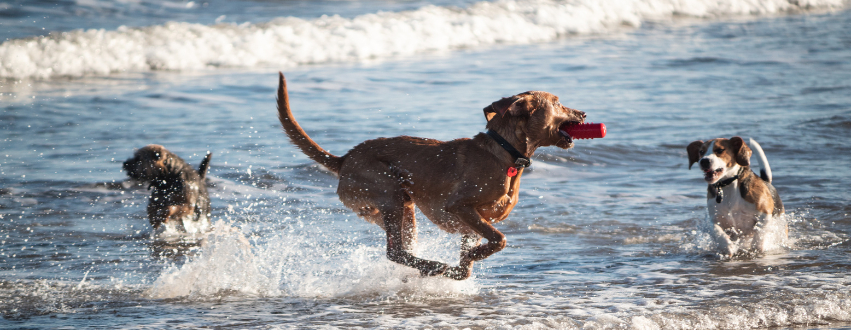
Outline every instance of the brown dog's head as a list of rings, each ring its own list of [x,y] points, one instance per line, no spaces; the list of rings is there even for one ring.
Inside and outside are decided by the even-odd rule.
[[[694,163],[699,163],[701,169],[704,173],[704,179],[710,184],[715,183],[722,179],[732,177],[738,174],[740,166],[749,166],[750,162],[751,150],[741,137],[735,136],[730,139],[720,138],[715,139],[705,142],[701,140],[695,141],[689,144],[687,148],[690,169]]]
[[[567,123],[583,123],[586,116],[585,112],[566,107],[561,104],[557,96],[546,92],[536,91],[530,91],[510,97],[504,98],[483,109],[485,117],[488,121],[487,128],[492,129],[503,127],[513,128],[516,136],[526,136],[527,154],[531,154],[536,148],[553,145],[565,149],[573,147],[573,139],[566,133],[558,128]]]
[[[123,168],[132,179],[148,182],[157,178],[161,178],[163,174],[173,172],[173,165],[171,159],[176,156],[160,145],[152,144],[139,149],[135,152],[133,157],[126,160],[123,164]]]

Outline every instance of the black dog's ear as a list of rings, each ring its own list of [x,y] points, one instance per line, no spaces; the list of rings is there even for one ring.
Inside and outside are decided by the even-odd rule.
[[[691,169],[692,165],[698,161],[701,157],[700,149],[703,147],[704,141],[700,140],[691,142],[687,147],[687,150],[689,162],[689,169]]]
[[[733,136],[730,140],[733,150],[736,152],[735,157],[736,162],[741,166],[750,166],[750,158],[752,154],[752,151],[743,140],[740,136]]]
[[[164,158],[165,156],[164,147],[160,145],[154,144],[150,144],[139,150],[144,150],[144,154],[150,155],[150,159],[153,161],[158,161]]]

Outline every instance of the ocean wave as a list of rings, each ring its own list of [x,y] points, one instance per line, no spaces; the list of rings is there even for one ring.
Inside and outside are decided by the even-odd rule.
[[[141,28],[131,28],[78,30],[41,37],[10,40],[0,44],[0,78],[15,79],[40,79],[108,74],[117,72],[167,70],[195,70],[222,67],[249,67],[272,66],[285,68],[309,64],[357,61],[506,43],[519,44],[551,41],[568,35],[602,33],[621,29],[625,26],[636,27],[649,20],[681,16],[710,18],[734,15],[762,15],[820,8],[837,9],[844,6],[844,0],[603,0],[501,0],[493,2],[478,2],[466,8],[443,7],[431,5],[416,10],[400,12],[381,12],[349,18],[326,16],[310,20],[292,17],[280,18],[261,24],[223,24],[211,25],[177,22]]]

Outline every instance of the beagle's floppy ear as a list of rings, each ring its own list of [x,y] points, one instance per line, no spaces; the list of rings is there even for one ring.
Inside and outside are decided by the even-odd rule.
[[[687,146],[687,150],[689,162],[689,170],[694,163],[698,162],[701,157],[700,150],[704,144],[704,141],[700,140],[697,140],[692,142]]]
[[[513,116],[527,115],[531,113],[530,102],[527,100],[528,92],[509,97],[503,98],[484,108],[483,111],[486,118],[489,122],[497,113],[501,118],[507,113]]]
[[[743,140],[740,136],[733,136],[730,140],[732,148],[735,153],[735,157],[736,163],[742,166],[750,166],[750,158],[752,154],[752,151]]]

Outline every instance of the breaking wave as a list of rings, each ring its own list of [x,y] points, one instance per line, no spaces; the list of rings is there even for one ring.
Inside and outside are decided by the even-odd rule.
[[[10,40],[0,44],[0,78],[15,79],[37,79],[158,70],[195,70],[222,67],[256,67],[265,66],[288,67],[320,63],[356,61],[505,43],[518,44],[551,41],[568,35],[602,33],[640,25],[649,20],[682,16],[708,18],[735,15],[763,15],[814,9],[838,9],[845,5],[844,0],[719,0],[499,0],[494,2],[478,2],[466,8],[445,7],[430,5],[416,10],[399,12],[380,12],[349,18],[326,16],[310,20],[291,17],[278,18],[266,23],[224,24],[208,25],[180,22],[137,28],[76,30],[48,36]]]

